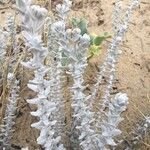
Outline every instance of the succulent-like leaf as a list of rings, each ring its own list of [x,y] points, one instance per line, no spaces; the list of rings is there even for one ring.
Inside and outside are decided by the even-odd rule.
[[[83,35],[88,32],[87,27],[87,21],[85,19],[81,19],[79,20],[75,18],[72,18],[72,22],[73,26],[78,27],[81,31],[81,35]]]

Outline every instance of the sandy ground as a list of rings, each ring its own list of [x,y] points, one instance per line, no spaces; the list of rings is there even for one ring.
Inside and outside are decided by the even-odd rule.
[[[150,4],[149,0],[142,0],[140,7],[137,8],[134,13],[132,19],[130,23],[129,29],[120,48],[123,51],[119,59],[119,62],[117,66],[116,81],[113,87],[112,94],[119,92],[126,92],[129,97],[129,106],[127,110],[124,114],[125,120],[121,123],[120,127],[123,132],[121,136],[122,139],[130,140],[130,133],[136,129],[138,123],[144,118],[141,114],[141,111],[145,116],[150,115],[150,16]],[[102,34],[103,32],[107,32],[112,33],[111,23],[114,4],[114,0],[84,0],[84,4],[82,0],[76,0],[72,11],[70,16],[81,17],[86,18],[89,22],[89,30],[91,33]],[[26,82],[29,78],[26,74],[22,80],[22,87],[25,87],[22,91],[22,98],[19,103],[18,113],[16,121],[15,130],[12,141],[14,145],[22,147],[29,146],[30,150],[41,149],[36,143],[36,139],[38,135],[37,130],[31,128],[30,125],[31,123],[37,121],[29,113],[33,108],[26,104],[25,99],[30,99],[33,95],[33,93],[29,92],[26,86]],[[96,76],[97,70],[97,66],[103,62],[106,51],[109,41],[108,41],[103,44],[103,49],[100,55],[92,59],[89,64],[85,78],[90,87],[89,92],[95,80],[93,76]],[[134,149],[141,150],[150,150],[150,137],[146,137],[140,145]],[[13,12],[9,9],[0,10],[0,23],[4,24],[4,20],[10,10],[11,14]],[[71,109],[67,109],[67,118],[68,124],[70,121]],[[68,100],[67,107],[70,103],[69,98],[69,94],[65,92],[65,96]],[[52,8],[59,2],[52,0]],[[40,5],[44,5],[44,1],[40,1]],[[124,4],[127,4],[128,0],[125,0]],[[121,146],[120,150],[124,150]],[[23,73],[26,72],[22,69]]]

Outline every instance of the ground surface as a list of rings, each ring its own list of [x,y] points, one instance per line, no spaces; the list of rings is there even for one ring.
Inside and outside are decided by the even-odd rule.
[[[116,80],[117,82],[114,84],[112,94],[122,91],[127,93],[129,97],[129,106],[127,111],[124,115],[125,119],[121,124],[121,128],[123,132],[122,137],[124,139],[130,140],[130,133],[135,129],[137,124],[144,118],[139,111],[140,110],[145,116],[150,115],[150,16],[150,4],[149,0],[142,0],[140,7],[136,9],[135,13],[133,15],[132,20],[130,23],[129,29],[126,35],[123,43],[121,47],[122,51],[123,51],[119,59],[119,64],[117,65]],[[89,22],[89,31],[96,34],[101,34],[105,31],[111,33],[111,20],[113,9],[114,0],[82,0],[75,0],[73,11],[71,12],[71,16],[82,17],[86,18]],[[31,123],[37,121],[29,114],[31,108],[26,104],[25,99],[31,98],[33,95],[32,91],[30,93],[26,87],[22,91],[22,98],[18,105],[18,114],[15,127],[15,132],[12,139],[13,144],[19,146],[24,147],[29,146],[30,150],[41,149],[36,143],[36,139],[38,134],[37,130],[31,128],[30,125]],[[100,56],[94,58],[89,62],[89,66],[85,77],[86,79],[86,83],[90,84],[90,88],[94,83],[94,76],[96,76],[98,65],[102,63],[105,55],[106,50],[110,40],[103,44],[103,49]],[[150,138],[146,137],[140,145],[135,149],[144,150],[150,150]],[[13,12],[10,8],[6,9],[0,9],[0,23],[3,24],[8,12],[12,13]],[[70,119],[71,110],[67,109],[66,113],[68,123]],[[52,0],[51,8],[53,9],[54,7],[59,1]],[[42,0],[37,2],[42,5],[46,4]],[[24,78],[23,86],[25,87],[26,79]],[[69,105],[69,98],[68,99],[67,107]],[[65,97],[69,97],[66,92]],[[127,1],[129,1],[125,0],[125,5]],[[8,5],[4,6],[7,7]]]

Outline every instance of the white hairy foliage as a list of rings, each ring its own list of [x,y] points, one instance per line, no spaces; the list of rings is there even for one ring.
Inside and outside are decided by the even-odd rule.
[[[26,148],[22,148],[21,150],[29,150],[29,148],[27,146]]]
[[[66,41],[68,45],[66,46],[68,46],[65,50],[66,53],[64,54],[68,55],[70,61],[69,68],[70,74],[72,75],[74,82],[73,87],[72,85],[71,90],[73,93],[73,101],[71,105],[74,111],[73,114],[73,128],[76,128],[72,131],[73,133],[71,134],[76,134],[74,133],[76,129],[79,131],[79,139],[81,147],[86,150],[89,150],[93,148],[92,139],[93,134],[94,132],[91,128],[91,124],[94,120],[93,116],[93,112],[91,110],[89,105],[87,105],[87,101],[89,101],[89,99],[83,92],[85,88],[85,86],[83,86],[84,79],[83,78],[83,74],[85,69],[87,65],[87,52],[90,42],[90,37],[86,34],[85,33],[82,37],[80,29],[77,28],[72,31],[69,28],[66,32]]]
[[[67,19],[68,13],[69,12],[72,5],[72,2],[69,0],[64,0],[62,5],[60,4],[59,3],[56,7],[56,11],[58,12],[59,17],[63,20]]]
[[[99,85],[101,84],[103,76],[107,76],[109,78],[108,81],[108,85],[107,83],[106,89],[104,93],[103,102],[102,106],[103,108],[107,107],[108,103],[109,103],[110,91],[111,91],[114,79],[114,75],[116,70],[116,63],[118,62],[118,58],[121,53],[121,51],[119,48],[120,45],[123,40],[125,34],[128,28],[129,22],[130,19],[134,9],[137,7],[140,2],[140,0],[132,0],[130,5],[128,7],[127,11],[125,12],[125,16],[122,22],[121,21],[119,18],[120,18],[120,13],[118,13],[122,10],[116,10],[115,18],[118,18],[117,23],[115,21],[113,24],[115,29],[115,33],[112,41],[110,45],[109,46],[106,58],[102,66],[100,66],[100,72],[99,72],[96,80],[97,80],[96,84],[94,86],[93,91],[91,97],[92,100],[95,100],[96,94],[98,93],[99,89]],[[116,9],[120,9],[120,1],[118,0],[117,1]]]
[[[4,30],[0,28],[0,61],[2,61],[6,53],[7,44],[7,40],[9,35],[8,32],[4,31],[2,31]]]
[[[58,125],[59,121],[57,115],[60,114],[60,107],[61,103],[59,103],[61,100],[58,94],[52,97],[49,95],[56,94],[57,90],[61,90],[59,88],[59,81],[56,83],[53,81],[58,79],[52,78],[49,80],[44,79],[45,75],[48,75],[49,71],[51,75],[53,70],[44,65],[44,60],[45,60],[48,53],[47,47],[44,47],[44,45],[41,39],[41,35],[40,32],[43,26],[47,14],[47,10],[36,5],[31,5],[31,1],[27,1],[19,0],[17,3],[19,8],[22,13],[22,23],[24,28],[23,35],[26,41],[26,46],[29,47],[28,51],[32,53],[33,57],[27,62],[22,62],[22,64],[26,67],[30,69],[34,69],[34,79],[29,81],[28,86],[29,88],[37,93],[37,97],[26,101],[31,104],[36,104],[38,108],[36,112],[31,112],[32,115],[37,117],[39,118],[39,122],[32,124],[32,127],[34,127],[40,130],[40,134],[37,140],[38,144],[42,145],[45,150],[53,150],[57,149],[58,150],[63,150],[64,148],[62,143],[61,145],[61,137],[59,131]],[[59,74],[57,71],[54,73]]]
[[[16,33],[15,26],[14,17],[11,15],[9,15],[7,19],[5,31],[1,26],[0,29],[0,61],[3,61],[5,57],[3,56],[5,56],[8,42],[10,41],[13,47],[14,52],[16,53],[15,50],[16,43],[15,42],[15,37]]]
[[[122,7],[122,0],[116,0],[115,5],[115,7],[112,20],[113,22],[112,21],[112,26],[115,34],[116,33],[117,33],[121,24],[122,20],[121,21],[122,17],[121,19]]]
[[[131,4],[129,6],[126,12],[125,18],[121,24],[118,24],[118,27],[115,29],[119,31],[115,31],[115,33],[112,41],[108,49],[108,51],[106,59],[100,70],[99,74],[98,72],[97,82],[94,86],[94,90],[91,96],[92,100],[94,100],[97,92],[98,92],[100,83],[102,82],[102,78],[105,74],[108,78],[108,83],[104,92],[103,101],[102,105],[101,103],[97,104],[99,108],[99,112],[97,113],[95,117],[97,118],[96,121],[95,126],[96,130],[100,130],[104,127],[100,125],[102,124],[102,113],[104,114],[106,113],[102,111],[107,107],[110,107],[109,101],[110,97],[110,93],[112,88],[116,70],[116,64],[118,61],[118,57],[120,54],[119,46],[122,41],[128,26],[131,15],[133,10],[137,5],[138,4],[136,0],[133,0]],[[103,142],[100,142],[99,146],[98,146],[99,148],[101,144],[103,148]],[[104,140],[103,138],[100,140],[104,141],[103,140],[105,141],[106,139]],[[113,143],[113,137],[112,139],[111,137],[112,143]],[[108,145],[111,145],[111,144],[109,144],[106,142]],[[112,144],[112,147],[114,145]],[[118,16],[119,18],[119,13]],[[105,145],[104,148],[105,150]],[[109,126],[108,124],[107,126]],[[107,136],[105,137],[107,138]],[[100,139],[99,137],[98,139]],[[101,126],[101,129],[100,128]],[[109,138],[108,139],[109,141]]]
[[[3,125],[1,125],[0,142],[2,142],[2,146],[8,148],[8,150],[11,146],[10,140],[11,140],[13,130],[12,129],[13,125],[15,124],[14,120],[16,116],[15,116],[17,101],[19,96],[18,93],[19,89],[18,82],[14,77],[15,76],[11,73],[9,73],[8,76],[8,85],[10,88],[10,92],[9,96],[10,95],[8,99],[8,102],[6,110],[5,116],[3,120]],[[12,87],[12,82],[14,82],[14,83]],[[14,80],[16,81],[13,81]]]
[[[107,113],[106,114],[106,119],[103,119],[103,120],[100,125],[99,130],[101,130],[101,134],[98,134],[96,138],[97,138],[97,142],[96,140],[95,142],[100,150],[104,150],[107,149],[107,146],[115,146],[117,145],[115,141],[114,140],[115,137],[121,134],[121,130],[119,129],[118,128],[119,123],[124,119],[120,116],[122,112],[126,110],[128,103],[128,99],[127,95],[122,93],[117,93],[119,94],[116,94],[114,98],[113,98],[109,104],[108,109],[109,109]]]
[[[15,52],[16,48],[15,50],[16,46],[16,42],[15,44],[16,35],[15,24],[15,17],[11,15],[9,15],[7,21],[7,31],[10,35],[11,40],[10,38],[12,46]]]
[[[34,70],[34,79],[29,81],[28,86],[30,89],[37,93],[36,97],[27,101],[28,103],[37,105],[37,111],[30,113],[34,116],[38,117],[39,121],[31,126],[40,130],[40,134],[37,140],[37,143],[42,145],[45,150],[63,150],[65,149],[62,143],[62,117],[62,100],[61,87],[62,83],[61,78],[62,72],[62,64],[63,54],[65,54],[68,59],[69,75],[70,73],[73,79],[73,84],[71,88],[72,96],[73,120],[71,133],[73,138],[73,142],[78,142],[77,145],[80,145],[81,149],[86,150],[96,150],[98,149],[103,150],[107,149],[107,146],[116,146],[115,137],[121,134],[121,132],[118,128],[118,124],[122,121],[121,113],[127,109],[128,99],[126,94],[119,93],[110,101],[110,92],[113,84],[116,68],[115,68],[120,52],[118,47],[122,41],[128,26],[129,21],[133,8],[138,4],[138,0],[133,0],[127,11],[123,22],[119,19],[113,22],[115,33],[112,42],[109,47],[107,57],[97,77],[97,82],[94,86],[93,94],[87,97],[84,93],[85,88],[83,75],[87,65],[87,54],[90,43],[90,38],[87,34],[81,35],[81,31],[77,28],[73,29],[67,29],[66,24],[68,13],[71,7],[71,0],[64,0],[63,3],[56,6],[56,10],[59,17],[57,21],[49,25],[51,33],[48,34],[48,48],[44,46],[42,39],[41,33],[47,14],[47,10],[36,5],[31,5],[31,0],[16,0],[16,3],[22,15],[22,26],[24,30],[22,34],[25,40],[26,46],[28,48],[28,52],[32,53],[32,57],[26,62],[22,62],[23,65],[28,68]],[[100,108],[100,104],[97,104],[100,109],[99,113],[95,115],[91,107],[97,93],[103,77],[106,73],[109,79],[104,94],[102,108]],[[52,63],[47,67],[44,62],[48,55],[52,55]],[[106,107],[108,107],[108,111],[106,114],[105,119],[101,119],[101,110]],[[115,17],[119,16],[120,8],[119,0],[117,0]],[[95,120],[96,115],[98,115],[98,120]],[[49,76],[49,80],[45,78]],[[103,121],[101,123],[99,119]]]
[[[60,17],[60,20],[52,24],[52,32],[58,37],[59,51],[63,51],[65,55],[69,58],[69,69],[70,73],[72,76],[74,81],[74,85],[70,88],[73,94],[73,100],[72,105],[71,105],[74,111],[73,116],[73,123],[72,127],[73,129],[71,134],[75,134],[75,130],[78,130],[80,144],[83,149],[87,148],[90,149],[93,147],[91,142],[92,138],[93,131],[94,130],[90,129],[90,125],[93,121],[93,114],[87,104],[88,99],[83,92],[85,88],[83,85],[83,74],[85,69],[87,65],[87,52],[90,42],[90,37],[86,34],[82,36],[81,33],[80,29],[77,28],[72,30],[70,29],[66,29],[66,22],[67,14],[70,9],[71,3],[70,1],[64,1],[66,2],[62,4],[64,5],[58,5],[56,8]],[[72,140],[74,140],[73,142],[77,141],[78,140],[73,138]]]

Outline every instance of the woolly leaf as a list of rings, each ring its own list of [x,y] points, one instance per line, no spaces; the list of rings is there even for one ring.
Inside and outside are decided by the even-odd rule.
[[[82,140],[86,135],[86,133],[85,132],[81,132],[83,133],[79,136],[79,140]]]
[[[117,136],[121,134],[122,133],[121,130],[117,129],[113,129],[110,134],[113,136]]]
[[[106,140],[108,145],[115,146],[116,146],[116,145],[115,141],[111,138],[107,138]]]
[[[37,143],[43,145],[46,143],[47,131],[46,129],[42,129],[40,133],[40,135],[37,139]]]
[[[32,99],[26,100],[28,103],[33,104],[39,104],[40,100],[38,98],[34,98]]]
[[[40,116],[44,113],[41,112],[43,111],[39,109],[37,111],[33,112],[31,112],[31,115],[36,116]]]
[[[34,91],[37,92],[39,91],[38,86],[33,84],[29,84],[27,85],[28,87],[29,88]]]
[[[43,127],[43,123],[44,122],[41,121],[31,124],[31,127],[33,127],[37,129],[41,129]]]
[[[21,148],[21,150],[29,150],[27,146],[26,148]]]
[[[20,10],[24,12],[26,8],[26,6],[31,4],[31,0],[16,0],[16,4],[19,8]]]

